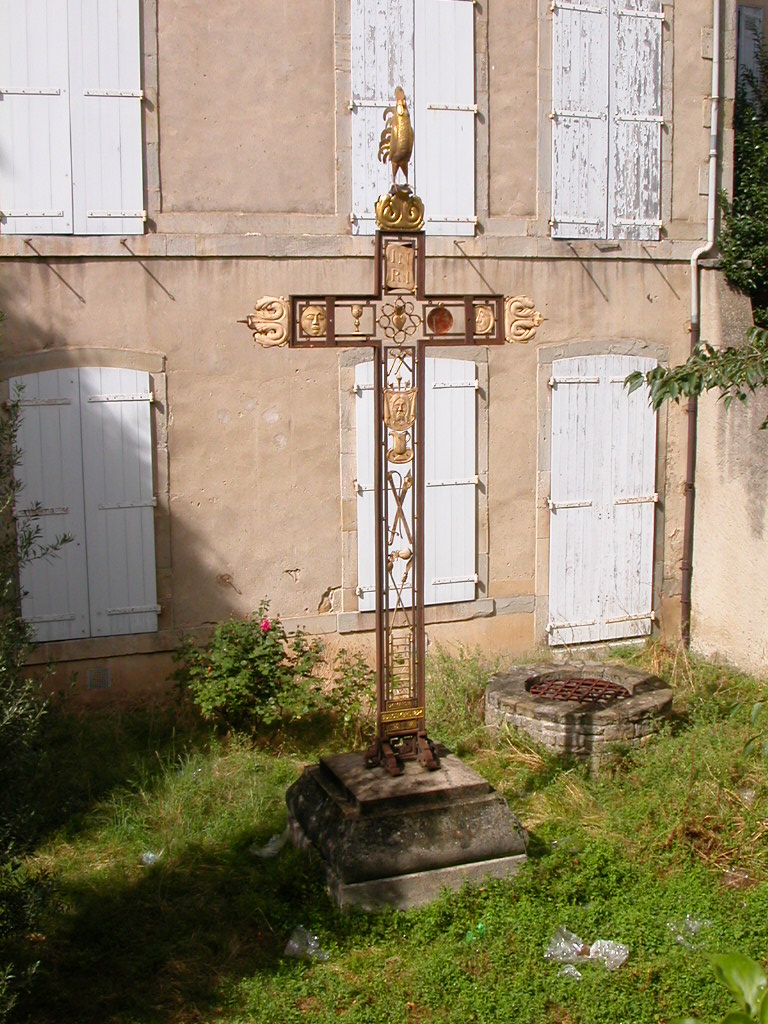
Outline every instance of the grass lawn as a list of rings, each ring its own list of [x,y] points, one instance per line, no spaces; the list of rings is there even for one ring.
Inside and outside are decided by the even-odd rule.
[[[22,941],[0,940],[0,964],[38,965],[17,1005],[17,1019],[43,1024],[173,1024],[177,1022],[387,1024],[546,1024],[650,1024],[688,1013],[713,1022],[730,1007],[728,994],[715,982],[706,953],[738,950],[764,963],[768,957],[768,764],[761,743],[746,754],[744,748],[763,720],[749,713],[766,692],[766,683],[653,646],[622,655],[665,676],[676,689],[675,719],[638,753],[617,749],[613,764],[597,774],[542,752],[512,732],[491,738],[481,726],[482,689],[490,667],[477,655],[431,654],[429,731],[459,754],[503,793],[530,832],[529,862],[516,879],[444,895],[429,908],[405,913],[338,912],[327,900],[318,868],[288,846],[274,859],[261,859],[255,852],[285,825],[284,792],[306,764],[344,744],[331,730],[306,725],[254,741],[215,735],[185,715],[162,710],[83,716],[64,711],[49,716],[49,751],[40,766],[40,841],[23,867],[29,876],[49,879],[42,910]],[[581,980],[560,975],[562,965],[543,956],[556,927],[565,926],[588,942],[601,938],[627,944],[630,959],[614,973],[593,962],[580,966]],[[299,923],[318,936],[327,961],[285,958],[286,941]]]

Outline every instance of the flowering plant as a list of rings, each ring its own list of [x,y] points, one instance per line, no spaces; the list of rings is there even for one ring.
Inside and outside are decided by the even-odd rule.
[[[186,638],[173,656],[177,666],[172,676],[187,690],[205,718],[239,729],[272,724],[284,718],[297,718],[322,706],[323,698],[320,681],[314,674],[323,662],[322,646],[318,640],[309,640],[300,630],[289,638],[279,618],[268,617],[268,603],[265,599],[252,615],[244,620],[231,619],[218,625],[205,647],[198,647],[191,638]]]

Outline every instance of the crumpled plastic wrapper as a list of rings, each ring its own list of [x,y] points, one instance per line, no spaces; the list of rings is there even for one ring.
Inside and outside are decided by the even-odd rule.
[[[617,942],[599,939],[590,945],[581,938],[561,925],[555,932],[544,954],[545,958],[572,965],[592,960],[602,962],[608,971],[615,971],[625,963],[629,956],[629,947]],[[576,977],[571,972],[568,977]]]
[[[290,832],[287,826],[283,833],[273,835],[262,848],[251,846],[250,851],[253,855],[263,859],[271,859],[277,856],[286,845],[290,837]]]
[[[303,926],[299,925],[293,931],[284,950],[284,955],[299,959],[316,960],[320,962],[326,962],[330,959],[328,954],[320,947],[318,937],[310,933]]]
[[[688,950],[696,948],[700,943],[700,933],[711,927],[711,921],[692,918],[689,913],[681,920],[668,921],[667,927],[676,943]]]

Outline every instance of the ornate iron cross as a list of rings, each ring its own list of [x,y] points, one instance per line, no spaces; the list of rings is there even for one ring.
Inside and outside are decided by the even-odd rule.
[[[469,346],[502,344],[511,331],[520,340],[529,340],[542,319],[525,296],[505,300],[501,295],[427,297],[425,287],[424,207],[408,186],[395,185],[376,203],[375,287],[371,296],[295,296],[288,300],[265,296],[245,321],[262,346],[287,345],[294,348],[327,347],[368,347],[374,356],[375,452],[377,719],[376,741],[365,755],[369,768],[381,764],[393,775],[401,774],[403,760],[416,759],[430,770],[440,767],[434,746],[427,734],[425,715],[424,540],[424,374],[426,349],[431,346]],[[527,327],[520,326],[527,315]]]

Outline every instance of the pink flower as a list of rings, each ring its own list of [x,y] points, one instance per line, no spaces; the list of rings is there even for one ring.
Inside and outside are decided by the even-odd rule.
[[[263,618],[260,624],[260,628],[263,635],[269,632],[272,627],[271,621],[267,618]]]

